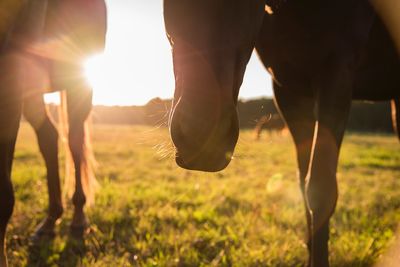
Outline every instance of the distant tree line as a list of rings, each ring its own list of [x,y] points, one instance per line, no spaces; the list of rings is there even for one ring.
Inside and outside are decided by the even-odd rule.
[[[389,101],[376,102],[354,101],[352,105],[349,119],[347,129],[351,131],[374,132],[393,132],[390,103]],[[238,108],[241,127],[246,128],[254,128],[258,120],[264,115],[271,115],[271,117],[278,112],[274,103],[273,99],[263,98],[264,99],[250,100],[252,101],[239,102]]]
[[[162,126],[167,126],[168,117],[171,104],[171,100],[163,100],[159,98],[155,98],[150,101],[144,106],[94,106],[92,114],[93,122],[99,124],[118,124],[139,125]],[[382,132],[393,132],[391,121],[390,102],[354,102],[352,107],[348,124],[348,130],[353,131]],[[263,98],[259,99],[246,101],[239,101],[238,106],[240,124],[241,128],[254,128],[257,124],[258,120],[265,116],[272,116],[278,113],[273,100],[269,98]],[[57,110],[56,106],[50,104],[50,110],[56,119]]]

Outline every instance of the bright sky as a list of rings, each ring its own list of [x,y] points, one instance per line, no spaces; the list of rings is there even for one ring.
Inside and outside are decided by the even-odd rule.
[[[170,47],[165,35],[162,6],[162,0],[107,0],[108,12],[108,29],[106,49],[103,56],[93,60],[89,65],[87,71],[94,88],[94,104],[109,105],[141,105],[146,103],[153,97],[172,98],[174,87],[174,80]],[[270,78],[254,53],[252,58],[247,68],[244,83],[241,88],[240,97],[244,99],[272,95]]]

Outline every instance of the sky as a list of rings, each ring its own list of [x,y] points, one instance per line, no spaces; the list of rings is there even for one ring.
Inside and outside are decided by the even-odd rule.
[[[170,47],[166,37],[163,19],[162,0],[106,0],[108,11],[108,28],[106,48],[104,54],[88,60],[86,71],[93,87],[94,93],[93,103],[97,105],[144,105],[153,97],[172,98],[174,89],[174,78],[172,68],[172,60]],[[270,78],[254,53],[248,65],[244,80],[239,97],[243,99],[248,99],[272,95]],[[52,101],[56,96],[47,96],[45,100]]]

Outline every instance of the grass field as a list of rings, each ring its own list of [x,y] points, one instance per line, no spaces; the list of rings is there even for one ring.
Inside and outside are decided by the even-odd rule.
[[[252,131],[242,131],[234,160],[225,171],[214,174],[184,171],[175,165],[168,141],[167,129],[120,126],[94,126],[95,153],[99,164],[97,174],[101,187],[98,191],[95,206],[88,210],[91,223],[91,229],[83,244],[68,237],[72,206],[68,201],[64,218],[58,228],[58,236],[52,241],[35,248],[29,245],[29,239],[39,221],[44,217],[47,204],[47,195],[44,164],[39,154],[34,135],[28,125],[22,124],[16,150],[16,159],[13,169],[13,178],[17,201],[12,220],[8,229],[8,253],[11,266],[303,266],[307,255],[304,242],[305,220],[302,201],[297,183],[294,150],[290,137],[276,134],[265,134],[260,141],[254,141]],[[367,134],[346,134],[338,174],[340,195],[338,204],[331,226],[330,256],[333,266],[372,266],[395,240],[395,234],[400,217],[400,145],[394,136],[387,136]]]

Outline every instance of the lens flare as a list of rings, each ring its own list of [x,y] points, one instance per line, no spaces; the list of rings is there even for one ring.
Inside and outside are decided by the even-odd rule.
[[[84,74],[88,82],[92,88],[100,87],[99,86],[98,82],[99,83],[106,74],[106,71],[105,58],[103,54],[100,54],[89,57],[84,63]]]

